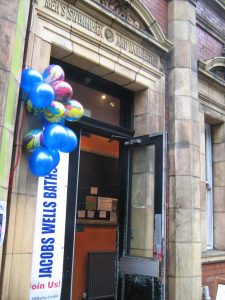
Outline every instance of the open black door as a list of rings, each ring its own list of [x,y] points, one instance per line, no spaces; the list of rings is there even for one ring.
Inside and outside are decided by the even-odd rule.
[[[119,242],[118,273],[118,299],[127,300],[134,300],[138,299],[147,300],[151,300],[164,299],[165,295],[164,289],[165,267],[165,231],[164,226],[165,222],[164,179],[166,144],[166,139],[165,134],[160,133],[155,135],[147,135],[134,138],[123,143],[122,149],[121,172],[121,204],[119,208],[120,212],[120,237]]]

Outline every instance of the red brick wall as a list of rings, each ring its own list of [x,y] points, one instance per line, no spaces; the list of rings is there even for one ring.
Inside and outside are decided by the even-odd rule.
[[[204,28],[197,27],[197,55],[198,59],[202,59],[202,60],[211,58],[222,55],[223,47],[223,43],[219,40],[214,37],[208,32],[203,29]],[[196,14],[213,26],[217,30],[221,32],[221,33],[225,35],[225,25],[223,11],[214,1],[208,0],[198,0],[196,8]]]
[[[202,286],[208,286],[210,290],[210,295],[212,300],[216,299],[215,298],[216,290],[216,278],[225,279],[225,262],[222,263],[217,263],[203,264],[202,267]]]
[[[156,20],[160,26],[165,35],[167,36],[168,28],[168,5],[167,0],[144,0],[143,2],[152,15]]]
[[[203,60],[215,57],[220,56],[222,55],[223,47],[222,43],[221,43],[213,37],[208,33],[199,27],[197,27],[197,58]]]
[[[203,18],[207,19],[207,21],[215,27],[224,34],[225,34],[224,17],[224,13],[222,9],[220,9],[220,7],[211,0],[198,0],[197,2],[196,11],[197,15],[199,15]]]

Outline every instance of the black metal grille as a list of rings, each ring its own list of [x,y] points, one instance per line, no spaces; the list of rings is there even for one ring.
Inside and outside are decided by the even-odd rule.
[[[116,258],[115,252],[88,252],[87,271],[87,299],[89,300],[110,299],[114,299],[115,287],[115,256]]]

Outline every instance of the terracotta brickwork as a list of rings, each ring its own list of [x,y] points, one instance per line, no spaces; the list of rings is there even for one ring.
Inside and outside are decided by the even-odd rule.
[[[215,283],[216,278],[225,279],[225,262],[219,263],[203,264],[202,267],[202,286],[208,286],[210,291],[210,295],[212,299],[215,299],[216,287],[216,281]]]
[[[197,58],[203,60],[215,57],[222,56],[223,47],[222,43],[221,43],[208,33],[204,30],[199,27],[197,27]]]
[[[222,56],[223,46],[223,42],[222,40],[225,34],[224,20],[223,11],[219,6],[214,3],[214,1],[206,0],[199,0],[196,7],[197,21],[198,26],[197,27],[197,58],[203,60],[215,57]]]
[[[199,0],[197,1],[196,12],[198,16],[199,14],[202,18],[206,18],[210,24],[211,24],[218,30],[224,33],[225,35],[224,19],[223,10],[219,8],[221,7],[215,5],[211,0]]]
[[[143,2],[152,14],[161,27],[165,35],[167,36],[168,28],[168,4],[166,0],[157,0],[159,1],[151,0],[144,0]]]

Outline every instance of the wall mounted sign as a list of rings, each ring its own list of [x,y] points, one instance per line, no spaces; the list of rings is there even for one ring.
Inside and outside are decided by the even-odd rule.
[[[30,300],[43,299],[60,299],[62,279],[64,248],[64,239],[65,225],[66,209],[68,173],[69,154],[65,153],[60,153],[60,161],[57,167],[48,175],[44,177],[39,177],[38,185],[36,213],[33,251],[32,264],[32,268],[30,286]]]

